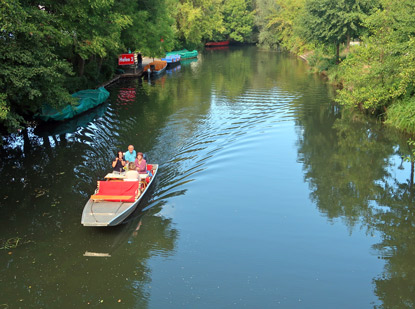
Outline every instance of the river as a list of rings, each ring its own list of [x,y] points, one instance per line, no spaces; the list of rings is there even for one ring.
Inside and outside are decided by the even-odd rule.
[[[0,218],[1,244],[0,308],[115,307],[138,308],[398,308],[415,306],[415,248],[412,240],[415,235],[415,224],[411,165],[401,158],[409,154],[406,137],[362,115],[343,112],[334,101],[335,91],[317,75],[310,74],[304,61],[287,54],[260,50],[255,47],[233,47],[203,51],[197,60],[186,61],[160,78],[149,82],[135,79],[123,80],[109,87],[110,97],[102,106],[62,125],[40,128],[9,137],[1,152],[1,173]],[[112,228],[87,228],[80,224],[82,209],[101,178],[111,169],[111,161],[117,150],[126,150],[129,144],[147,154],[148,162],[161,164],[157,178],[138,208],[125,224]]]

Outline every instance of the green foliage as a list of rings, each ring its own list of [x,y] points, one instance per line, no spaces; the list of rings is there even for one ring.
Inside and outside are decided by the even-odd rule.
[[[412,121],[408,121],[408,117],[399,121],[397,117],[402,117],[404,112],[411,113],[410,103],[414,94],[415,72],[415,30],[413,26],[415,22],[415,6],[412,1],[407,0],[401,1],[395,0],[391,2],[385,0],[382,7],[368,18],[366,23],[370,31],[370,36],[364,40],[362,45],[357,48],[341,65],[344,88],[340,91],[337,99],[341,104],[366,110],[376,114],[382,114],[386,111],[391,112],[388,122],[407,130],[412,130]],[[388,109],[392,105],[399,101],[403,103]]]
[[[139,51],[147,56],[154,57],[164,57],[166,51],[169,51],[173,49],[175,44],[175,32],[174,28],[175,22],[174,16],[177,16],[176,8],[179,1],[173,0],[147,0],[141,1],[138,5],[136,2],[129,0],[136,9],[129,9],[129,13],[134,25],[123,31],[123,36],[127,39],[128,37],[128,47],[132,50]]]
[[[259,32],[258,37],[258,44],[263,47],[270,48],[277,46],[279,44],[280,40],[276,34],[277,33],[276,26],[269,24],[269,19],[277,13],[278,7],[275,0],[256,0],[255,5],[255,11],[256,13],[254,21],[255,25]]]
[[[3,93],[0,93],[0,122],[4,128],[6,128],[10,131],[18,129],[20,126],[20,122],[24,121],[23,120],[20,116],[14,113],[10,113],[10,107],[7,101],[6,102],[7,95]]]
[[[332,44],[337,46],[336,51],[337,59],[339,55],[339,44],[350,42],[350,38],[359,37],[364,33],[364,28],[361,24],[364,19],[368,16],[373,6],[374,2],[368,0],[364,1],[354,0],[307,0],[305,4],[304,11],[301,21],[301,27],[300,34],[308,41],[314,41],[319,43],[328,45]]]
[[[415,141],[410,138],[407,141],[408,146],[410,150],[410,154],[406,156],[403,156],[403,159],[408,162],[415,162]]]
[[[233,40],[239,42],[243,42],[249,40],[251,35],[254,21],[254,12],[251,8],[251,0],[228,0],[223,2],[223,6],[224,26],[226,30],[224,33],[225,36],[224,39],[228,37]]]
[[[303,15],[304,7],[306,0],[294,0],[288,1],[280,0],[276,0],[276,2],[278,9],[275,14],[271,16],[269,20],[268,27],[275,27],[276,33],[280,41],[280,45],[284,48],[293,52],[297,53],[303,50],[306,44],[306,42],[298,36],[297,30]]]
[[[179,41],[187,47],[194,47],[200,45],[202,41],[211,40],[221,38],[225,31],[226,30],[223,23],[222,4],[222,0],[181,0],[178,8],[176,20],[177,25],[176,28],[176,35]]]
[[[302,18],[303,11],[306,0],[256,0],[256,15],[255,24],[259,31],[258,40],[259,45],[269,48],[274,48],[278,46],[295,53],[299,53],[303,52],[308,48],[307,44],[298,34],[297,28]]]
[[[392,105],[388,108],[387,113],[387,117],[385,122],[390,125],[394,126],[400,130],[412,133],[415,132],[415,97],[399,101]]]
[[[64,87],[64,76],[70,74],[70,68],[66,61],[59,59],[51,42],[61,41],[62,33],[52,26],[54,22],[53,16],[35,6],[22,7],[17,1],[5,0],[0,3],[0,22],[1,26],[0,39],[2,43],[0,47],[0,93],[3,93],[1,101],[2,116],[0,120],[0,124],[9,131],[14,130],[24,122],[22,116],[27,117],[34,113],[45,102],[50,102],[55,105],[71,103],[72,99]]]
[[[327,51],[324,50],[324,48],[316,48],[312,55],[311,54],[308,58],[309,65],[314,69],[314,71],[319,73],[327,71],[335,66],[336,66],[336,58],[332,56],[327,56]]]

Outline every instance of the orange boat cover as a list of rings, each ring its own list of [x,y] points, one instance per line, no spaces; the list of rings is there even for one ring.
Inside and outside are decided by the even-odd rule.
[[[155,66],[155,70],[158,71],[162,69],[166,66],[167,66],[167,62],[165,61],[154,61],[150,63],[144,67],[143,72],[147,72],[147,70],[151,67],[149,66],[153,65]]]

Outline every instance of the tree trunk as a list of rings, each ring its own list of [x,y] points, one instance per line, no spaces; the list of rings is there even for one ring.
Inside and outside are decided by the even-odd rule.
[[[340,48],[340,43],[336,43],[336,64],[339,64],[340,63],[339,59],[340,60],[339,54]]]
[[[78,55],[78,74],[79,76],[83,76],[84,73],[85,61],[83,58]]]
[[[66,147],[67,145],[67,143],[66,134],[63,134],[59,135],[60,142],[60,146]]]
[[[347,34],[347,45],[346,46],[347,52],[349,52],[350,46],[350,41],[351,39],[349,34]]]
[[[23,145],[23,152],[26,158],[30,157],[32,148],[32,146],[30,138],[29,138],[27,129],[23,129],[22,131],[24,144]]]
[[[43,145],[45,149],[45,154],[46,152],[48,156],[51,161],[53,159],[52,154],[52,149],[48,135],[47,137],[43,137]]]
[[[102,64],[103,62],[103,58],[101,57],[99,57],[98,67],[97,74],[97,79],[99,78],[101,71]]]

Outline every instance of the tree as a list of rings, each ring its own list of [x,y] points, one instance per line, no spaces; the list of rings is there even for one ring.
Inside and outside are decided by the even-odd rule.
[[[251,1],[247,0],[228,0],[223,2],[223,6],[224,26],[226,30],[225,35],[234,40],[238,42],[243,42],[249,39],[251,35],[253,26],[254,16],[254,12],[251,7]]]
[[[415,22],[415,6],[411,0],[397,1],[382,1],[382,2],[382,7],[373,14],[366,20],[365,24],[370,30],[370,35],[364,40],[362,45],[343,62],[341,66],[344,88],[340,91],[337,100],[342,104],[352,107],[357,107],[375,114],[383,114],[387,112],[386,117],[388,122],[402,129],[415,133],[415,122],[413,118],[415,111],[412,104],[415,91],[415,30],[413,26]]]
[[[269,48],[273,47],[278,45],[279,39],[277,35],[276,36],[277,31],[275,25],[269,23],[270,18],[277,13],[278,7],[275,0],[255,0],[255,13],[256,11],[254,22],[256,27],[258,31],[258,43],[262,46]]]
[[[26,122],[24,118],[33,115],[46,101],[56,106],[67,104],[73,101],[64,86],[65,77],[70,74],[70,67],[67,62],[59,58],[56,52],[56,45],[52,42],[62,41],[64,36],[61,31],[52,25],[56,22],[55,17],[47,12],[39,6],[23,5],[13,0],[5,0],[0,2],[0,42],[0,123],[3,128],[9,131],[15,130]]]
[[[223,24],[223,16],[221,10],[222,0],[182,0],[179,5],[176,20],[176,37],[185,45],[193,47],[201,44],[202,41],[207,40],[211,40],[220,34],[225,33],[225,28]]]
[[[131,17],[123,12],[120,12],[115,4],[114,0],[91,0],[87,1],[75,0],[59,1],[49,0],[45,2],[45,10],[55,17],[56,25],[64,35],[64,41],[56,42],[60,47],[59,51],[61,57],[69,60],[78,76],[82,77],[85,73],[88,74],[87,79],[96,81],[96,76],[99,72],[103,59],[110,57],[114,58],[120,51],[125,49],[121,40],[121,31],[127,27],[132,25],[132,21]],[[86,64],[90,66],[87,71],[85,69]],[[78,90],[75,85],[74,90]],[[82,84],[78,86],[82,88]]]
[[[336,51],[336,61],[339,61],[339,52],[340,44],[345,43],[349,43],[351,37],[358,37],[363,33],[364,29],[362,22],[369,14],[373,6],[373,2],[368,0],[308,0],[305,5],[305,11],[302,19],[301,32],[306,40],[329,45],[334,43]]]
[[[132,50],[139,51],[147,56],[158,57],[164,56],[166,51],[173,49],[175,42],[174,31],[175,19],[178,1],[176,0],[143,0],[139,1],[133,0],[124,0],[127,1],[122,11],[128,13],[133,23],[122,31],[122,41],[124,45]]]
[[[267,28],[275,28],[275,36],[278,37],[279,44],[283,47],[289,50],[294,52],[298,52],[306,43],[300,37],[296,32],[296,28],[300,22],[304,8],[306,0],[292,0],[288,1],[280,0],[276,0],[275,2],[279,8],[270,16]]]

